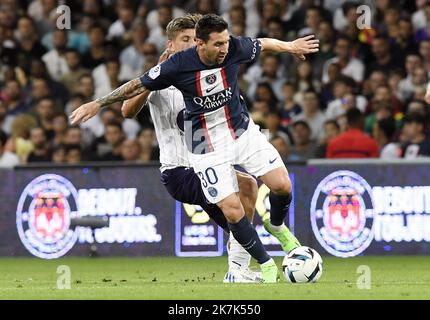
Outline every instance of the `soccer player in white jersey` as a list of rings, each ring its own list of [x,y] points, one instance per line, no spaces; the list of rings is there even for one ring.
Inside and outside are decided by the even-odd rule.
[[[127,100],[148,90],[153,91],[164,89],[173,85],[183,93],[186,108],[185,115],[185,138],[189,153],[190,162],[199,176],[205,196],[210,202],[218,205],[227,219],[231,231],[234,237],[260,265],[264,283],[274,283],[278,281],[278,269],[273,259],[268,255],[255,230],[246,217],[238,193],[239,189],[234,165],[240,165],[249,173],[259,178],[271,191],[269,197],[271,207],[270,218],[264,221],[266,230],[279,240],[284,251],[287,252],[300,245],[285,225],[284,221],[291,202],[291,182],[286,168],[279,154],[249,117],[245,102],[241,98],[237,83],[239,64],[254,62],[262,51],[269,51],[277,53],[292,53],[304,61],[306,54],[319,52],[319,41],[312,35],[289,42],[266,38],[256,39],[229,36],[228,25],[219,15],[207,14],[196,25],[196,46],[177,53],[139,78],[130,81],[104,97],[83,105],[71,114],[72,123],[79,123],[92,117],[103,107],[115,102]]]
[[[172,86],[162,90],[144,93],[124,102],[122,108],[122,113],[125,118],[134,118],[145,104],[149,105],[150,111],[160,148],[161,180],[172,197],[184,203],[200,205],[216,223],[224,229],[230,236],[227,246],[228,252],[228,271],[224,277],[224,283],[254,283],[261,282],[261,276],[259,272],[254,272],[249,269],[251,255],[234,239],[230,232],[227,221],[221,210],[218,206],[209,203],[204,195],[199,179],[190,165],[184,138],[184,122],[183,113],[185,109],[183,96],[179,90]],[[170,54],[187,49],[195,45],[195,25],[202,16],[197,14],[189,15],[173,19],[168,25],[166,29],[168,40],[168,49],[160,56],[159,64],[167,59]],[[247,174],[237,171],[236,175],[239,183],[239,195],[248,219],[252,222],[255,209],[258,188],[255,179]]]

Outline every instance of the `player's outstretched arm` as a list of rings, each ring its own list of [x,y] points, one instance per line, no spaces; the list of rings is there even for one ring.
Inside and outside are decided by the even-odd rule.
[[[138,77],[126,83],[105,96],[90,102],[82,105],[78,109],[74,110],[70,117],[72,125],[87,121],[88,120],[97,114],[97,113],[101,108],[111,104],[117,102],[123,101],[134,97],[148,90],[143,86],[141,81]]]
[[[124,101],[121,109],[123,117],[126,118],[134,118],[141,110],[146,103],[147,100],[150,93],[147,89],[146,91],[130,99]],[[161,55],[159,59],[158,64],[160,64],[165,61],[172,55],[174,54],[174,50],[173,52],[170,48],[167,48]]]
[[[301,60],[305,60],[305,54],[315,53],[319,51],[319,40],[315,39],[315,35],[310,35],[305,37],[296,39],[296,40],[288,42],[282,41],[276,39],[268,38],[262,38],[258,39],[261,43],[262,46],[261,51],[269,51],[277,53],[290,53],[296,56]]]

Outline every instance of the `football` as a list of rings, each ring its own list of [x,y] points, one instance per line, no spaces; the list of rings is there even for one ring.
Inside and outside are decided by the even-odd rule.
[[[316,250],[306,246],[301,246],[292,250],[284,257],[282,265],[284,277],[290,282],[297,283],[316,282],[321,277],[323,268],[323,263],[321,257]]]

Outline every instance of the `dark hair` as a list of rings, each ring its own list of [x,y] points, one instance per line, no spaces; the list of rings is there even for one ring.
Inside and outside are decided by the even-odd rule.
[[[79,129],[77,130],[82,131],[81,127],[78,125],[69,125],[66,130],[66,132],[69,132],[70,130]]]
[[[68,144],[66,145],[65,146],[65,150],[66,154],[70,152],[71,151],[75,150],[79,150],[79,152],[82,152],[82,149],[80,145],[78,144]]]
[[[2,148],[6,143],[8,138],[8,137],[6,133],[2,130],[0,130],[0,143]]]
[[[406,22],[410,24],[412,24],[412,22],[410,18],[405,16],[401,16],[403,17],[400,17],[399,22]]]
[[[32,81],[32,82],[37,81],[41,81],[45,82],[45,83],[47,86],[49,81],[46,77],[42,76],[37,76],[39,77],[34,77]]]
[[[241,5],[238,5],[234,6],[230,8],[230,12],[233,11],[240,11],[245,19],[246,17],[246,12],[245,8]]]
[[[295,121],[292,125],[293,129],[294,128],[300,125],[303,126],[310,131],[311,131],[311,129],[309,125],[306,121],[302,120],[297,120],[299,121]]]
[[[78,50],[74,48],[67,48],[66,51],[66,53],[74,53],[78,55],[80,58],[81,56]]]
[[[65,147],[67,153],[68,152],[71,150],[79,149],[80,152],[82,148],[81,147],[79,144],[67,144],[62,146]]]
[[[209,39],[210,33],[215,32],[219,33],[224,31],[228,29],[228,25],[226,21],[221,17],[215,14],[206,14],[197,22],[196,27],[196,38],[202,40],[206,43]]]
[[[266,102],[270,103],[269,104],[269,106],[273,106],[277,105],[279,101],[273,89],[273,88],[269,82],[261,82],[257,84],[255,95],[255,99],[256,101],[261,100],[261,96],[260,98],[257,93],[259,87],[260,88],[264,88],[268,90],[270,94],[270,100]]]
[[[291,81],[287,81],[283,83],[283,87],[288,86],[289,86],[293,87],[296,92],[298,90],[297,87],[296,83],[295,83]]]
[[[358,6],[358,4],[354,2],[350,1],[345,1],[341,7],[343,14],[346,16],[350,9],[356,9]]]
[[[109,63],[113,63],[118,65],[121,66],[119,59],[117,56],[114,56],[107,58],[105,62],[106,66]]]
[[[270,17],[267,21],[267,25],[269,25],[271,23],[275,23],[280,25],[283,26],[283,22],[281,18],[277,17]]]
[[[52,118],[53,118],[53,119],[58,117],[62,117],[66,122],[67,124],[68,122],[68,116],[63,112],[58,112],[54,113],[54,114]]]
[[[55,29],[51,32],[54,33],[59,33],[64,34],[67,38],[68,34],[68,30],[67,29],[63,29],[53,28]]]
[[[333,125],[338,129],[336,130],[340,130],[340,127],[337,121],[333,119],[325,121],[324,126],[329,125],[329,124]]]
[[[21,85],[19,81],[15,78],[11,78],[6,80],[5,81],[6,84],[12,82],[16,83],[20,86],[18,87],[21,87]]]
[[[308,7],[307,6],[306,11],[311,10],[317,11],[320,15],[322,15],[321,8],[320,6],[312,5]]]
[[[133,6],[130,4],[126,4],[124,5],[119,7],[119,10],[124,10],[133,11],[134,13],[134,9]],[[166,5],[161,5],[164,6]]]
[[[173,12],[173,5],[169,4],[162,4],[158,6],[157,9],[157,10],[162,9],[167,9],[171,12]]]
[[[373,39],[373,41],[377,40],[381,40],[385,42],[387,44],[389,44],[388,39],[385,37],[381,35],[376,35]]]
[[[341,35],[337,36],[336,41],[337,42],[341,40],[346,41],[350,44],[351,44],[352,40],[347,36],[343,34],[339,34]]]
[[[30,21],[33,27],[37,27],[36,26],[35,20],[31,17],[25,14],[26,15],[21,16],[18,20],[18,21],[23,19],[26,20]]]
[[[83,73],[83,74],[79,76],[78,81],[79,83],[82,79],[86,78],[90,78],[94,84],[94,80],[91,73],[88,73],[87,72]]]
[[[278,117],[279,118],[281,118],[282,114],[281,116],[281,111],[279,109],[275,108],[271,108],[271,110],[270,108],[267,114],[267,116],[270,115],[274,115]]]
[[[404,119],[404,123],[417,123],[422,125],[425,126],[425,121],[424,117],[420,114],[415,112],[413,112],[405,115]]]
[[[387,117],[389,118],[385,118],[378,120],[377,124],[378,128],[382,131],[388,140],[391,141],[393,138],[396,132],[396,125],[395,121],[393,117]]]
[[[363,118],[363,114],[361,112],[358,108],[351,108],[346,112],[347,124],[350,126],[356,127],[361,124]]]
[[[353,89],[355,88],[356,84],[355,80],[353,78],[343,75],[339,75],[334,81],[334,83],[339,83],[339,82],[344,84],[349,87]]]
[[[64,144],[57,144],[59,145],[55,145],[51,150],[53,154],[54,153],[58,151],[63,150],[65,153],[66,151],[66,145]]]
[[[153,124],[149,123],[145,125],[138,131],[137,137],[138,135],[138,137],[145,131],[150,130],[154,132],[155,132],[155,128],[154,128]]]
[[[90,25],[89,32],[91,32],[96,29],[97,29],[101,30],[104,35],[108,34],[107,33],[106,29],[100,24],[95,23],[97,24],[95,24],[91,26]]]
[[[270,142],[273,142],[274,140],[281,139],[288,147],[288,142],[280,135],[275,133],[270,139]]]
[[[42,102],[45,101],[49,101],[54,104],[55,107],[55,101],[53,97],[51,96],[45,96],[47,97],[42,97],[38,99],[35,101],[35,105],[37,105]]]
[[[262,61],[264,62],[266,59],[271,58],[275,59],[278,63],[281,63],[281,59],[279,55],[274,53],[268,52],[261,56]]]
[[[320,104],[321,102],[321,100],[319,95],[314,89],[310,88],[311,89],[308,89],[303,92],[303,96],[307,94],[311,94],[315,96]]]
[[[113,120],[109,121],[106,125],[106,127],[111,126],[118,128],[121,132],[122,130],[123,132],[122,125],[119,121],[115,120]]]

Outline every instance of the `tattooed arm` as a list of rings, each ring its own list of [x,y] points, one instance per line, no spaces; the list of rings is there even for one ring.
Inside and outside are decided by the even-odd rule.
[[[102,107],[109,105],[116,102],[121,102],[125,100],[129,99],[146,91],[146,88],[142,84],[141,79],[137,78],[126,83],[109,94],[103,97],[96,100],[100,105]]]
[[[86,121],[95,116],[101,108],[116,102],[118,102],[126,100],[148,91],[143,85],[139,77],[126,83],[105,96],[85,104],[74,110],[70,117],[72,125],[81,123]]]
[[[144,92],[130,99],[124,100],[121,110],[122,114],[124,118],[133,118],[139,113],[146,103],[150,93],[149,89],[144,91]],[[168,59],[168,58],[175,53],[171,49],[167,48],[162,54],[158,60],[158,64],[160,64]]]
[[[177,75],[181,67],[180,61],[169,59],[152,68],[140,77],[130,81],[103,97],[81,106],[73,112],[70,118],[72,124],[78,124],[88,120],[97,114],[100,109],[101,108],[116,102],[127,100],[150,91],[160,90],[168,87],[174,83],[173,75]]]

